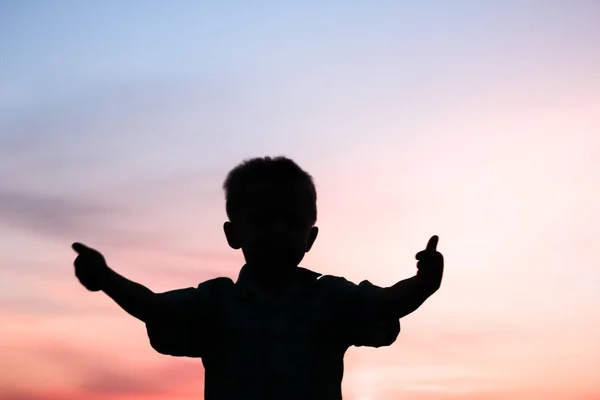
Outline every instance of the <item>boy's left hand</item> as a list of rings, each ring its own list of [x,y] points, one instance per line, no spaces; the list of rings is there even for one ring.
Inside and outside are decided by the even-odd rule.
[[[417,275],[423,278],[424,281],[431,290],[436,291],[440,287],[443,274],[444,264],[443,255],[437,251],[438,236],[434,235],[430,239],[426,247],[426,249],[416,254],[418,272]]]

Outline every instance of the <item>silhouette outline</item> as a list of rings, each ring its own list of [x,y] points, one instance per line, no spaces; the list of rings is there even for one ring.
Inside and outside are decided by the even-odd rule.
[[[350,346],[383,347],[394,343],[400,331],[400,319],[414,311],[440,288],[444,266],[443,255],[437,251],[438,236],[432,236],[424,249],[416,254],[417,274],[388,287],[379,287],[366,280],[355,284],[341,277],[320,274],[299,266],[306,252],[310,250],[318,235],[317,220],[317,194],[312,176],[287,157],[260,157],[246,160],[230,171],[224,183],[228,219],[222,227],[231,249],[242,250],[245,260],[236,282],[228,278],[213,278],[193,287],[156,293],[142,285],[127,279],[110,268],[101,253],[81,243],[73,243],[72,248],[77,254],[74,263],[76,278],[90,291],[103,291],[129,314],[145,323],[150,344],[159,353],[172,356],[201,358],[205,368],[205,400],[246,399],[342,399],[343,356]]]

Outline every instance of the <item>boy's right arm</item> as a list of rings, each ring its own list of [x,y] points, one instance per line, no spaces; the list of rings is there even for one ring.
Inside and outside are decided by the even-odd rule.
[[[216,299],[233,288],[233,281],[228,278],[218,278],[207,281],[194,288],[193,287],[168,291],[163,293],[154,293],[149,289],[120,275],[108,267],[103,256],[98,251],[75,242],[72,247],[79,254],[75,260],[75,273],[80,282],[90,291],[103,291],[128,313],[145,323],[151,346],[159,353],[174,356],[201,357],[205,353],[213,327]]]
[[[158,312],[157,295],[149,289],[142,285],[127,279],[108,267],[104,258],[101,253],[80,243],[74,243],[71,248],[79,254],[74,262],[75,270],[75,274],[84,287],[91,291],[102,291],[115,301],[121,308],[131,315],[140,320],[146,322],[151,317],[155,317]]]
[[[146,287],[138,283],[129,280],[107,267],[108,268],[106,280],[103,285],[101,290],[117,303],[121,308],[134,317],[144,322],[148,321],[150,316],[158,312],[157,308],[156,294]]]

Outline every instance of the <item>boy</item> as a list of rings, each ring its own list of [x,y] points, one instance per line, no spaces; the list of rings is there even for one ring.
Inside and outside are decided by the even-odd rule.
[[[200,357],[205,367],[205,400],[282,399],[341,399],[344,352],[351,346],[387,347],[395,341],[400,330],[399,319],[415,310],[440,287],[443,270],[443,256],[436,251],[437,235],[431,238],[425,250],[417,253],[418,274],[385,289],[364,281],[357,285],[339,277],[323,275],[298,266],[315,241],[319,230],[316,226],[316,192],[312,177],[291,160],[285,157],[248,159],[232,170],[224,183],[228,220],[223,227],[230,248],[242,250],[246,262],[235,284],[230,278],[216,278],[188,288],[156,293],[121,276],[108,267],[103,256],[97,251],[76,242],[72,247],[78,254],[74,263],[76,276],[89,291],[103,291],[127,312],[145,323],[151,346],[159,353],[175,356]]]

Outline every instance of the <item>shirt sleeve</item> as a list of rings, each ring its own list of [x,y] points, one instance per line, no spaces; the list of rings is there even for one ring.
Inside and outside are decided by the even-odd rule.
[[[340,334],[348,346],[356,346],[377,347],[388,346],[394,343],[400,332],[400,320],[392,317],[383,317],[380,312],[384,289],[365,280],[357,285],[343,278],[338,278],[333,290],[335,299],[337,318],[340,324]]]
[[[158,293],[151,316],[146,322],[146,329],[152,348],[162,354],[183,357],[202,357],[210,337],[210,331],[212,326],[216,296],[215,289],[215,280],[203,282],[198,286]]]

